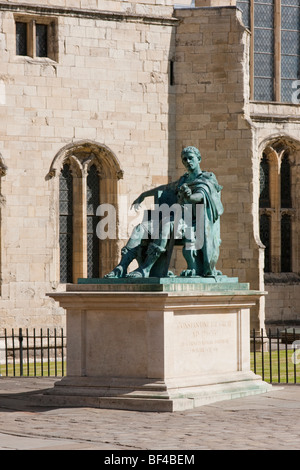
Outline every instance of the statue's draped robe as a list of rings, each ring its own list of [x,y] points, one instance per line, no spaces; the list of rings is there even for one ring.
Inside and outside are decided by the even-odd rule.
[[[198,253],[199,259],[199,272],[196,274],[203,276],[214,276],[218,273],[215,268],[219,255],[219,248],[221,243],[220,234],[220,215],[222,215],[224,210],[221,200],[221,194],[222,186],[219,185],[214,173],[202,171],[192,182],[188,182],[188,174],[184,174],[178,181],[167,185],[166,192],[174,191],[178,198],[177,201],[184,205],[184,201],[180,200],[180,189],[183,184],[187,185],[191,190],[193,194],[199,193],[203,196],[204,214],[204,243],[201,250],[202,256]],[[193,207],[193,214],[196,215],[195,207]],[[197,221],[193,219],[193,225]]]

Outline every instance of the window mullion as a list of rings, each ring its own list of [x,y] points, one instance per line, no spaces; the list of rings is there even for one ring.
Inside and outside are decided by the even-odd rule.
[[[28,56],[29,56],[33,58],[36,56],[36,52],[35,37],[36,24],[35,20],[32,20],[28,22],[27,26],[28,48]]]
[[[87,276],[86,264],[86,178],[81,175],[76,175],[74,178],[74,202],[73,206],[74,210],[74,217],[73,230],[74,234],[73,255],[73,282],[76,283],[78,278],[85,277]]]
[[[82,185],[82,205],[81,209],[82,219],[82,227],[81,234],[82,240],[81,239],[82,260],[82,277],[87,277],[87,176],[86,171],[83,172]]]

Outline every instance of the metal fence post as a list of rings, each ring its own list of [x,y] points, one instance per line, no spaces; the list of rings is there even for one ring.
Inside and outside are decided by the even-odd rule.
[[[270,378],[270,383],[272,383],[272,343],[271,334],[271,330],[269,327],[269,362]]]
[[[254,372],[256,375],[256,342],[255,329],[253,329],[253,345],[254,343],[253,350],[254,366]]]
[[[263,328],[261,328],[261,344],[262,360],[262,379],[264,380],[265,367],[264,366],[264,341],[263,332]]]
[[[5,364],[5,340],[1,338],[0,341],[0,365]],[[0,372],[0,376],[2,375]]]
[[[23,374],[23,341],[22,328],[19,328],[19,350],[20,368],[20,375],[22,378]]]

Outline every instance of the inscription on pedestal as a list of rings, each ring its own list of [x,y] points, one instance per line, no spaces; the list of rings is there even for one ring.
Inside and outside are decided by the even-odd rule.
[[[196,363],[201,361],[201,371],[213,370],[216,372],[220,370],[224,370],[224,364],[227,364],[228,370],[235,370],[237,361],[236,360],[237,349],[236,346],[236,315],[232,314],[228,314],[224,319],[219,318],[215,315],[210,315],[205,318],[194,315],[183,315],[176,323],[177,351],[180,351],[180,358],[178,354],[177,363],[183,372],[189,373],[193,370],[197,370]]]

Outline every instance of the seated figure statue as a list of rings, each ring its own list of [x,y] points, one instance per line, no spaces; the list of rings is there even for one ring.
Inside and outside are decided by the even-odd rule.
[[[214,174],[210,172],[202,171],[200,167],[201,157],[199,150],[194,147],[190,146],[183,149],[181,156],[183,164],[187,171],[179,180],[144,192],[131,205],[137,209],[146,197],[155,196],[159,204],[166,204],[170,207],[174,205],[180,208],[179,215],[169,213],[167,217],[160,216],[158,230],[151,218],[145,220],[135,227],[127,243],[121,251],[122,256],[120,262],[110,273],[106,274],[105,278],[115,278],[128,277],[132,278],[151,277],[162,277],[170,275],[168,269],[174,244],[183,245],[183,254],[188,267],[179,275],[184,276],[216,276],[223,273],[216,270],[216,264],[219,256],[220,236],[220,216],[223,212],[223,207],[221,201],[221,188]],[[201,205],[202,215],[202,241],[200,245],[195,234],[199,205]],[[130,264],[135,258],[138,262],[138,268],[128,274],[127,270]],[[185,218],[184,213],[187,207],[190,211],[190,216]]]

